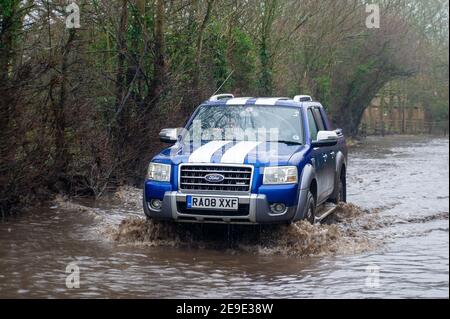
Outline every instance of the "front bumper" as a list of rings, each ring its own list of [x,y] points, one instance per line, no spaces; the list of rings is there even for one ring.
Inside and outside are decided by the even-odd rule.
[[[163,197],[162,209],[159,211],[152,209],[148,203],[144,191],[144,209],[145,213],[149,218],[161,220],[170,220],[180,222],[203,223],[249,224],[266,224],[287,223],[292,221],[296,214],[297,206],[287,208],[286,212],[282,214],[273,214],[270,208],[266,195],[262,194],[236,195],[218,195],[208,194],[210,195],[200,194],[204,196],[221,197],[230,197],[239,198],[239,204],[248,207],[248,214],[244,214],[235,216],[226,212],[210,215],[206,212],[204,213],[200,212],[190,213],[182,208],[186,201],[187,195],[201,195],[199,194],[186,194],[174,191],[166,191]]]

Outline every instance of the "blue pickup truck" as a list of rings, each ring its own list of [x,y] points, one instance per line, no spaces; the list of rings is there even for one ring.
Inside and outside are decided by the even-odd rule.
[[[215,95],[199,106],[183,128],[161,130],[160,140],[172,145],[151,160],[144,187],[143,205],[145,214],[149,219],[199,223],[252,224],[290,223],[306,219],[312,223],[320,221],[330,213],[331,209],[318,209],[346,201],[347,148],[342,130],[333,130],[322,105],[308,96],[297,96],[293,99],[285,98],[236,98],[230,94]]]

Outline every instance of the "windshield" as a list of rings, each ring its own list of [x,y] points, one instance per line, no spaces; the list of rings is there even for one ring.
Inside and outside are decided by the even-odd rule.
[[[260,141],[302,144],[303,140],[303,133],[300,109],[287,107],[273,106],[233,106],[222,105],[218,106],[201,106],[198,111],[194,119],[188,127],[184,140],[189,140],[214,141],[218,140],[249,141]]]

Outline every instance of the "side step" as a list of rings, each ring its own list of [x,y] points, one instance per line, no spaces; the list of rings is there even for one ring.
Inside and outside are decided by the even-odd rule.
[[[332,203],[326,203],[317,208],[317,210],[315,220],[316,223],[320,223],[326,218],[335,212],[338,206]]]

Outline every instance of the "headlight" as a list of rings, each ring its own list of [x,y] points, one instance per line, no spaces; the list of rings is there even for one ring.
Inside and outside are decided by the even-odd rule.
[[[148,170],[147,178],[148,180],[164,182],[170,182],[171,169],[171,165],[162,164],[156,163],[150,163]]]
[[[298,181],[298,172],[297,167],[285,166],[287,167],[265,167],[264,172],[263,184],[296,184]]]

